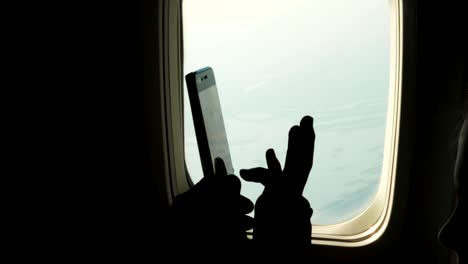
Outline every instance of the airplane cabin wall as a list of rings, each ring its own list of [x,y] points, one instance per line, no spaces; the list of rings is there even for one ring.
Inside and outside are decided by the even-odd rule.
[[[86,236],[82,239],[106,258],[117,259],[131,248],[136,249],[156,260],[165,250],[158,240],[165,237],[165,216],[167,207],[164,153],[166,147],[163,140],[165,131],[163,107],[161,103],[162,70],[158,51],[163,47],[157,34],[163,20],[157,15],[163,1],[142,0],[127,2],[95,3],[87,5],[83,14],[83,81],[91,111],[87,114],[90,130],[88,157],[81,165],[87,187],[85,216],[88,220]],[[457,132],[463,112],[463,99],[466,92],[466,46],[463,37],[466,33],[462,4],[442,2],[434,4],[429,1],[408,1],[403,5],[414,9],[405,11],[405,16],[415,16],[414,20],[408,20],[410,31],[405,33],[405,38],[413,40],[405,51],[404,79],[402,128],[410,131],[401,134],[400,144],[408,151],[399,155],[399,169],[408,178],[397,178],[395,207],[388,230],[381,239],[368,246],[360,248],[343,248],[315,246],[316,263],[360,263],[391,262],[405,260],[405,254],[423,260],[444,263],[452,254],[437,241],[438,232],[454,209],[453,202],[455,193],[453,174]]]

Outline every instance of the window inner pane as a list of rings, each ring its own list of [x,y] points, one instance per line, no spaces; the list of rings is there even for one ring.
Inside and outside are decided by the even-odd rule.
[[[389,81],[390,31],[390,9],[387,1],[363,0],[356,1],[342,0],[317,1],[313,0],[280,1],[272,0],[184,0],[184,74],[209,66],[214,69],[234,168],[237,176],[240,169],[262,166],[266,168],[265,151],[273,147],[280,161],[284,165],[289,129],[305,115],[312,115],[317,136],[314,164],[304,194],[314,208],[313,224],[336,224],[350,219],[366,209],[374,197],[380,181],[383,153]],[[185,86],[185,148],[187,169],[195,183],[203,177],[190,107]],[[264,188],[260,185],[242,181],[242,193],[254,202]]]

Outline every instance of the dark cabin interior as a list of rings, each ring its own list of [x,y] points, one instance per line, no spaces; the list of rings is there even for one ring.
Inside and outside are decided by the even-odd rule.
[[[68,205],[72,224],[64,226],[63,241],[72,251],[64,250],[66,259],[98,255],[102,261],[143,258],[157,262],[166,262],[165,254],[177,250],[164,248],[167,205],[165,183],[158,176],[163,169],[165,147],[161,142],[163,116],[159,113],[161,97],[159,84],[164,72],[158,39],[163,20],[158,11],[167,0],[143,1],[81,3],[78,9],[72,59],[79,62],[73,65],[72,84],[77,88],[71,114],[73,124],[70,129],[73,138],[66,138],[64,174],[78,188],[78,192],[60,194],[59,198],[72,196],[73,206]],[[456,250],[461,264],[467,261],[466,246],[461,241],[466,233],[466,148],[456,151],[458,139],[468,135],[460,133],[462,125],[467,122],[468,76],[466,29],[466,9],[461,1],[438,2],[434,1],[404,0],[404,47],[401,127],[405,129],[401,134],[399,144],[407,146],[408,152],[399,153],[398,172],[406,176],[397,178],[394,205],[390,224],[382,237],[368,246],[353,248],[314,245],[312,263],[455,263],[452,250]],[[458,162],[458,181],[454,179],[457,156],[465,157]],[[444,227],[439,239],[439,231]]]

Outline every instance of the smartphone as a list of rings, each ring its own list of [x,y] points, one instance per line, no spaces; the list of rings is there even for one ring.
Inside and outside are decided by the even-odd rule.
[[[214,74],[213,69],[209,67],[206,67],[191,73],[185,76],[192,113],[193,117],[194,125],[203,172],[205,177],[214,176],[214,162],[216,158],[221,158],[224,162],[228,174],[233,174],[234,172],[225,127]]]

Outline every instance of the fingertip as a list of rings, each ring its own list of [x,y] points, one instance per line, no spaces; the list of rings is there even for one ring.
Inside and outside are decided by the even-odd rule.
[[[247,177],[248,179],[250,171],[247,169],[241,169],[239,172],[240,177],[243,179],[244,179]]]
[[[294,136],[298,135],[299,131],[300,133],[300,127],[296,125],[295,125],[292,127],[291,128],[289,132],[289,136],[292,137],[290,136]]]
[[[315,131],[313,127],[313,119],[312,117],[307,115],[308,116],[304,116],[300,124],[301,128],[303,128],[303,132],[304,132],[307,139],[311,139],[313,142],[315,139]]]
[[[241,208],[243,212],[247,214],[253,211],[254,209],[254,203],[249,199],[244,196],[241,195],[240,198]]]
[[[311,116],[307,115],[303,117],[300,123],[301,127],[312,127],[313,125],[313,118]]]
[[[245,180],[249,177],[249,171],[245,169],[241,169],[239,172],[241,178]]]
[[[227,183],[229,187],[230,185],[235,192],[240,192],[241,187],[241,183],[238,177],[232,174],[228,175],[225,179],[226,179],[226,183]]]
[[[266,157],[267,159],[272,157],[276,157],[274,150],[274,149],[271,148],[267,150],[266,153]]]
[[[276,176],[281,172],[281,166],[279,162],[273,149],[268,149],[266,153],[266,159],[268,168],[270,169],[272,173]]]
[[[218,175],[223,175],[223,176],[227,174],[226,169],[224,162],[221,158],[217,157],[216,159],[215,157],[215,174]]]
[[[224,165],[224,163],[222,159],[218,157],[216,158],[215,159],[215,165],[218,166],[220,165]]]
[[[251,182],[256,182],[263,183],[268,176],[268,169],[260,167],[255,167],[257,168],[248,169],[244,169],[240,171],[240,178],[241,178],[246,181]]]

